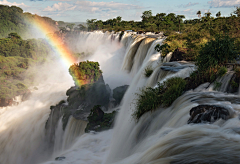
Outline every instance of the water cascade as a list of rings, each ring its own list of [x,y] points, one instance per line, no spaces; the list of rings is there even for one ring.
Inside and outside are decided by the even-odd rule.
[[[94,53],[88,59],[99,61],[103,71],[103,75],[107,82],[112,83],[110,87],[116,87],[115,75],[120,76],[119,80],[123,83],[130,84],[122,100],[118,114],[113,129],[97,133],[83,133],[87,122],[70,117],[68,123],[64,132],[62,128],[62,117],[60,112],[56,125],[53,126],[54,133],[53,148],[54,153],[52,157],[45,155],[53,153],[45,151],[47,147],[45,140],[45,134],[44,129],[46,121],[50,112],[49,106],[57,103],[61,100],[66,98],[64,93],[68,88],[70,83],[58,85],[58,83],[51,81],[53,85],[47,84],[33,94],[32,98],[2,112],[0,116],[1,130],[0,141],[1,145],[0,162],[4,164],[24,163],[28,164],[33,163],[38,163],[49,158],[51,159],[44,164],[63,163],[82,164],[127,164],[141,164],[168,163],[179,164],[202,163],[239,163],[240,138],[239,121],[240,97],[238,95],[226,93],[231,80],[234,73],[230,71],[216,81],[223,83],[218,91],[214,91],[212,87],[209,83],[202,84],[198,88],[185,92],[182,96],[178,97],[170,107],[166,108],[160,107],[154,111],[146,113],[137,121],[133,119],[132,115],[135,110],[135,103],[141,88],[148,87],[155,87],[158,82],[162,83],[167,79],[173,77],[179,77],[186,78],[196,69],[194,64],[190,62],[169,62],[171,57],[171,53],[164,58],[154,49],[157,44],[162,44],[164,38],[144,35],[137,35],[130,33],[125,33],[122,38],[119,45],[119,34],[95,32],[96,33],[81,33],[78,41],[83,45],[90,43],[95,46],[93,41],[98,37],[101,42],[106,42],[105,46],[104,44],[97,41],[97,47],[84,47],[88,49],[94,49]],[[218,119],[211,122],[202,122],[198,124],[188,123],[190,116],[189,112],[193,108],[200,105],[212,105],[219,106],[225,109],[229,115],[226,119]],[[150,67],[154,70],[150,77],[146,77],[145,70]],[[67,157],[62,161],[55,161],[54,157],[61,156]],[[120,67],[129,73],[127,75],[120,71]],[[43,151],[46,154],[40,156]]]

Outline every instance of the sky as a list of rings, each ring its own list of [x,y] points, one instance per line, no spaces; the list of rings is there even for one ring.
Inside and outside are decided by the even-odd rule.
[[[240,0],[203,0],[199,1],[193,0],[0,0],[0,4],[12,6],[13,5],[20,7],[25,11],[23,12],[28,12],[42,16],[46,16],[51,18],[57,21],[74,22],[86,22],[87,19],[99,19],[104,20],[111,19],[118,16],[121,16],[123,20],[128,20],[140,21],[143,11],[151,10],[154,16],[158,13],[174,13],[178,15],[184,15],[188,19],[193,19],[198,18],[196,14],[199,9],[203,13],[210,11],[214,17],[218,11],[221,11],[222,16],[230,16],[230,14],[234,12],[236,6],[240,6]]]

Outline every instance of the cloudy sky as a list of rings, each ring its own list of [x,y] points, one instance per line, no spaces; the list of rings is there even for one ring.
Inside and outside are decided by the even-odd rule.
[[[0,4],[7,5],[13,5],[21,7],[24,11],[40,15],[41,16],[47,16],[52,18],[55,20],[60,20],[68,22],[84,22],[88,19],[99,19],[104,20],[118,16],[120,16],[125,20],[141,20],[140,16],[141,16],[143,11],[152,10],[153,16],[157,13],[172,13],[185,15],[187,19],[197,18],[196,11],[201,10],[203,14],[209,10],[213,15],[214,17],[219,10],[223,16],[228,16],[235,10],[235,6],[240,6],[240,0],[203,0],[199,1],[193,0],[132,0],[0,0]]]

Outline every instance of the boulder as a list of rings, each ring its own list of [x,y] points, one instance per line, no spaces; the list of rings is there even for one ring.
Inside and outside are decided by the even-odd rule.
[[[229,110],[221,106],[213,105],[198,105],[190,110],[190,119],[188,120],[188,124],[193,123],[212,123],[219,119],[227,120],[230,116]]]
[[[176,50],[174,51],[170,60],[170,62],[175,61],[182,61],[183,60],[188,61],[186,57],[185,58],[184,53],[185,55],[187,50],[182,48],[176,48],[178,49],[174,49]]]
[[[114,90],[113,88],[113,97],[116,101],[116,105],[120,104],[121,101],[123,97],[129,86],[130,85],[126,85],[118,87],[117,86]]]
[[[114,111],[111,113],[104,113],[100,107],[100,105],[95,105],[97,106],[94,106],[90,113],[88,117],[87,116],[88,121],[87,128],[86,126],[85,132],[96,131],[94,132],[99,132],[101,131],[110,129],[113,125],[114,120],[116,113],[116,111]]]
[[[67,157],[56,157],[55,160],[57,161],[61,161],[65,159]]]

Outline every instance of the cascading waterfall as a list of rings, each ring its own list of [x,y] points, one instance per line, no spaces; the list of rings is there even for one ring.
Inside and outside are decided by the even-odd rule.
[[[139,46],[140,46],[141,42],[145,37],[144,37],[140,35],[134,35],[133,37],[132,35],[132,40],[128,47],[125,55],[124,60],[122,67],[122,69],[127,71],[130,72],[133,65],[133,62],[134,58]]]
[[[63,144],[62,149],[66,149],[69,148],[76,138],[80,136],[85,133],[85,129],[87,125],[87,121],[79,120],[74,119],[76,118],[71,117],[68,122],[68,124],[65,131],[63,138]]]
[[[145,58],[149,49],[149,48],[156,38],[145,38],[141,43],[134,57],[133,61],[133,65],[131,69],[131,74],[133,74],[133,75],[137,73]]]
[[[38,89],[33,92],[31,97],[26,101],[22,102],[18,105],[9,107],[0,115],[1,130],[0,131],[0,148],[1,146],[0,155],[0,163],[5,164],[17,164],[15,163],[24,164],[22,163],[28,164],[37,163],[44,160],[48,155],[47,144],[45,141],[45,124],[47,119],[49,115],[50,110],[49,109],[50,105],[58,103],[61,100],[66,98],[65,93],[66,89],[72,85],[73,83],[70,76],[66,74],[60,74],[57,72],[64,72],[63,68],[59,68],[59,62],[51,63],[51,65],[46,65],[37,69],[39,70],[37,80],[39,82]],[[43,80],[42,77],[50,77],[48,78]]]
[[[212,91],[210,83],[204,84],[193,90],[188,91],[181,96],[168,108],[160,108],[155,111],[144,114],[137,123],[132,116],[135,109],[136,94],[140,93],[140,89],[146,87],[152,87],[156,86],[157,82],[162,82],[171,77],[188,77],[195,68],[194,64],[187,62],[169,62],[171,54],[168,54],[163,61],[161,55],[153,49],[158,44],[162,44],[164,38],[155,38],[144,35],[133,35],[130,33],[125,33],[122,37],[121,41],[122,47],[112,39],[118,40],[119,34],[115,34],[97,32],[93,33],[80,33],[81,38],[80,41],[82,46],[88,43],[94,44],[93,39],[103,42],[107,42],[105,47],[100,42],[96,43],[97,47],[93,47],[95,53],[88,59],[99,61],[104,73],[102,73],[107,82],[113,83],[110,86],[114,87],[116,77],[112,74],[117,74],[122,83],[131,83],[123,98],[121,105],[120,110],[115,122],[114,129],[97,133],[93,133],[83,134],[87,122],[70,118],[66,128],[63,132],[61,116],[55,130],[54,153],[51,159],[61,155],[67,158],[62,161],[49,161],[44,164],[54,163],[91,164],[97,164],[101,163],[106,164],[124,164],[128,163],[133,164],[137,163],[141,164],[168,163],[184,164],[197,163],[239,163],[240,159],[238,153],[240,149],[240,133],[239,129],[240,121],[238,117],[240,106],[240,99],[239,95],[230,94],[224,93],[232,77],[233,73],[229,72],[221,78],[222,88],[218,91]],[[61,84],[60,90],[58,84],[54,82],[54,88],[50,84],[35,92],[31,99],[18,105],[20,106],[11,107],[3,112],[0,116],[1,130],[0,141],[1,145],[0,156],[0,163],[28,163],[37,163],[43,160],[45,154],[48,154],[44,140],[44,128],[49,112],[49,106],[56,103],[65,98],[64,92],[68,88]],[[228,120],[219,120],[211,124],[188,124],[189,112],[192,108],[202,104],[219,105],[225,107],[231,115]],[[145,69],[151,66],[154,71],[148,79],[145,75]],[[133,79],[129,78],[131,76],[117,72],[121,66],[124,71],[131,72]],[[47,88],[53,89],[53,93],[45,92]],[[43,152],[46,153],[42,156],[38,155]],[[46,155],[45,159],[50,157]],[[122,63],[115,62],[118,60]],[[129,79],[125,81],[122,79]]]
[[[1,146],[0,155],[0,164],[26,164],[39,163],[49,158],[52,153],[46,140],[45,129],[45,125],[50,113],[50,106],[58,103],[62,100],[66,99],[66,90],[73,86],[73,81],[68,72],[68,68],[63,67],[60,61],[54,61],[38,67],[29,69],[36,71],[36,75],[35,80],[38,90],[33,91],[31,96],[27,101],[21,102],[19,98],[15,100],[20,103],[15,106],[5,107],[0,109],[0,148]],[[117,45],[117,41],[111,44],[111,34],[106,34],[97,32],[95,33],[81,33],[79,41],[86,40],[82,46],[93,45],[95,53],[100,47],[103,47],[105,41],[107,46],[110,44]],[[64,141],[66,148],[73,141],[75,137],[80,136],[85,128],[87,122],[79,122],[72,119],[71,120],[67,129],[69,133],[58,140],[54,140],[55,145],[59,145],[59,142]],[[62,135],[65,133],[56,127],[55,135]],[[82,125],[82,131],[75,127]],[[60,149],[56,147],[55,150],[57,151]],[[58,126],[62,122],[59,120]],[[85,43],[87,39],[89,43]],[[115,49],[119,48],[116,45]],[[53,108],[52,112],[54,112]]]

